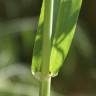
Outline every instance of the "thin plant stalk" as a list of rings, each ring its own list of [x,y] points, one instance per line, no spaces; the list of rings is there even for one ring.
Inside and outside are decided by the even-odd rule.
[[[42,63],[41,74],[40,89],[39,96],[50,96],[51,82],[51,77],[49,75],[49,69],[50,59],[51,45],[51,39],[52,31],[53,17],[53,10],[54,0],[45,0],[44,4],[45,2],[45,8],[44,12],[45,10],[44,18],[44,22],[43,37],[43,44],[42,48],[43,46],[42,56],[43,58]]]

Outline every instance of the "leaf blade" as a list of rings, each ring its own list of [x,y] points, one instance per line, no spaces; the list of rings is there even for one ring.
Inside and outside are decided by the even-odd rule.
[[[54,74],[57,74],[59,70],[67,56],[69,49],[71,45],[72,40],[75,32],[76,24],[78,17],[82,1],[83,0],[55,0],[54,3],[55,3],[54,8],[54,15],[53,26],[52,39],[51,37],[52,41],[52,47],[50,57],[50,68],[49,70],[52,76],[54,76]],[[44,5],[45,0],[43,0],[43,4],[42,6],[40,18],[38,28],[37,34],[36,36],[34,48],[32,62],[32,71],[33,75],[37,73],[40,73],[41,71],[43,57],[42,56],[42,50],[43,50],[42,48],[43,36],[42,36],[44,20],[44,15],[45,3]]]
[[[50,72],[53,74],[57,74],[57,73],[64,61],[67,56],[69,49],[71,45],[72,40],[75,32],[77,19],[79,14],[80,9],[82,1],[83,0],[61,0],[60,3],[58,14],[56,27],[55,28],[55,33],[53,43],[52,52],[51,50],[50,68]]]

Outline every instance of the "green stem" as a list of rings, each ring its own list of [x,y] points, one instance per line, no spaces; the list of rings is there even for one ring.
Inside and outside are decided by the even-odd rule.
[[[51,83],[51,78],[52,77],[48,78],[45,80],[41,81],[40,86],[40,91],[39,96],[50,96]]]
[[[40,92],[39,96],[50,96],[50,91],[51,81],[51,77],[49,75],[49,70],[50,60],[51,46],[51,39],[52,31],[53,17],[53,8],[54,0],[44,0],[45,7],[44,14],[44,23],[43,38],[43,47],[42,45],[43,49],[42,54],[43,60],[42,61],[41,76],[41,81],[40,88]]]

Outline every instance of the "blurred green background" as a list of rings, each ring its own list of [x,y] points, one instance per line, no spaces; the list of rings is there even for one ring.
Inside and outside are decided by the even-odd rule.
[[[38,96],[39,88],[39,81],[34,78],[31,74],[31,66],[32,52],[34,41],[35,35],[37,28],[38,20],[40,12],[42,1],[43,0],[0,0],[0,96]],[[75,36],[71,47],[68,56],[57,77],[53,78],[52,83],[52,96],[96,96],[96,44],[96,1],[94,0],[83,0],[83,5],[80,14],[77,27]]]

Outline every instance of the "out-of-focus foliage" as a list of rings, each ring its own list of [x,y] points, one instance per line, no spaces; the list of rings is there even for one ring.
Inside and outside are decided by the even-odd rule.
[[[26,16],[27,17],[31,17],[35,15],[36,16],[37,16],[40,10],[41,2],[41,0],[6,0],[8,1],[4,0],[0,0],[0,20],[8,20],[18,18],[24,18]]]

